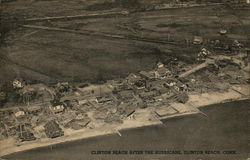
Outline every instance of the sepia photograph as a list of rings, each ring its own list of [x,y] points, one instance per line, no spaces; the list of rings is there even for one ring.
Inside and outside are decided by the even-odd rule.
[[[250,0],[0,0],[0,160],[250,160],[250,60]]]

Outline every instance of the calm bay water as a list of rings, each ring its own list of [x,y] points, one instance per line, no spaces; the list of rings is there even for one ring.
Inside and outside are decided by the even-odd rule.
[[[180,160],[184,159],[197,160],[211,159],[240,160],[247,160],[249,150],[248,141],[249,130],[248,125],[248,110],[249,100],[234,102],[209,106],[201,109],[208,116],[205,116],[200,114],[167,120],[164,120],[164,125],[159,125],[121,131],[122,137],[116,134],[85,139],[31,150],[12,154],[5,157],[3,157],[9,160],[132,160]],[[162,154],[166,150],[182,154]],[[111,154],[115,151],[115,153],[119,153],[118,151],[123,151],[119,154]],[[99,151],[106,151],[101,154],[97,154]],[[205,151],[215,151],[209,154]]]

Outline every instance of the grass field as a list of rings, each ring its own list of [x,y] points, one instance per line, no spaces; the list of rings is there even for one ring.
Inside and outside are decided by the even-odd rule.
[[[247,10],[238,12],[224,6],[216,6],[173,9],[154,11],[135,12],[125,16],[100,17],[69,20],[53,21],[31,22],[34,25],[63,28],[80,31],[84,30],[93,31],[100,33],[116,34],[143,38],[174,42],[176,44],[165,44],[139,41],[128,39],[123,40],[98,36],[86,35],[64,32],[29,29],[21,27],[25,18],[50,16],[73,15],[101,12],[102,11],[89,11],[88,6],[94,5],[97,1],[83,1],[77,0],[56,2],[58,1],[32,1],[24,0],[5,3],[5,7],[1,7],[3,15],[12,17],[11,21],[4,19],[8,26],[4,28],[9,30],[4,38],[4,42],[0,49],[0,54],[5,62],[1,64],[0,76],[4,79],[12,79],[17,76],[27,79],[42,81],[46,82],[51,81],[89,81],[96,82],[98,78],[107,79],[111,79],[115,77],[122,77],[131,72],[136,72],[143,70],[151,69],[157,61],[162,60],[167,57],[174,56],[188,63],[193,63],[196,55],[202,46],[195,46],[190,44],[194,35],[200,35],[206,40],[225,38],[218,33],[221,28],[226,28],[229,33],[227,39],[237,39],[249,45],[250,30],[248,29],[250,16]],[[125,9],[115,6],[114,10]]]

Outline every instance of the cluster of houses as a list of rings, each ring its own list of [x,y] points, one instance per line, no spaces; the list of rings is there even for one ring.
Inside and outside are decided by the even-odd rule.
[[[0,110],[0,138],[15,137],[21,141],[30,141],[39,138],[53,138],[63,136],[65,129],[70,129],[75,130],[82,129],[86,127],[92,128],[97,122],[108,123],[121,123],[124,118],[131,117],[137,108],[141,109],[149,107],[162,108],[173,102],[186,103],[189,99],[187,92],[191,91],[196,88],[204,89],[204,86],[199,86],[199,76],[192,76],[184,78],[182,75],[189,75],[190,71],[209,67],[211,65],[205,65],[207,62],[201,64],[183,73],[178,76],[162,63],[158,62],[154,70],[146,71],[141,71],[138,73],[131,73],[126,78],[109,80],[106,83],[95,85],[87,83],[74,84],[64,83],[59,83],[53,86],[49,87],[43,84],[33,84],[28,85],[19,80],[13,81],[13,87],[22,99],[18,107],[5,108]],[[233,59],[237,65],[241,65],[240,61],[235,58],[224,56],[220,56],[222,60],[216,59],[215,62],[221,61],[219,65],[222,68],[232,63]],[[211,55],[207,49],[202,49],[200,54]],[[230,73],[221,70],[233,78],[229,78],[231,81],[235,76]],[[237,56],[245,59],[249,56],[245,53],[244,56]],[[211,78],[216,76],[201,76],[201,78]],[[217,75],[218,80],[222,77],[222,73]],[[236,75],[236,79],[240,76]]]
[[[7,109],[4,111],[0,111],[2,115],[1,124],[2,131],[1,136],[5,137],[12,136],[17,136],[21,141],[32,140],[36,139],[36,137],[44,137],[39,132],[43,131],[47,137],[52,138],[64,135],[62,128],[80,129],[86,127],[91,121],[100,120],[107,121],[105,122],[117,121],[121,122],[122,118],[132,115],[136,108],[145,108],[150,106],[154,106],[155,103],[164,105],[167,101],[177,95],[183,95],[187,90],[187,86],[175,78],[171,71],[164,66],[160,61],[154,71],[142,71],[136,74],[131,73],[125,79],[120,79],[108,80],[107,83],[99,85],[85,84],[70,85],[69,83],[59,83],[53,87],[49,87],[43,84],[38,84],[26,85],[20,80],[13,80],[13,88],[21,95],[23,107],[13,107],[16,109]],[[91,111],[95,111],[95,115],[91,117],[86,113]],[[183,100],[181,102],[186,103]]]

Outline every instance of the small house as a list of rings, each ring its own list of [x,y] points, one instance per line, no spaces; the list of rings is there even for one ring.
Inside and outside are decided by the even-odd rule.
[[[50,106],[50,110],[55,114],[63,112],[65,108],[63,105],[57,105],[55,106]]]
[[[117,107],[119,113],[120,111],[120,114],[123,114],[127,116],[127,117],[131,115],[135,112],[136,105],[135,105],[131,103],[122,103],[124,102],[120,103]]]
[[[132,73],[130,74],[126,77],[126,80],[129,85],[133,85],[137,82],[142,80],[142,78],[138,75],[136,75]]]
[[[83,100],[78,100],[78,104],[81,105],[87,105],[89,103],[87,99],[81,99]]]
[[[75,130],[77,130],[81,129],[85,127],[89,124],[91,120],[88,118],[84,118],[82,119],[76,119],[70,120],[67,124],[66,123],[64,127],[67,128],[71,128]]]
[[[156,78],[155,73],[154,71],[148,71],[150,72],[144,71],[142,71],[138,73],[142,76],[140,77],[142,77],[148,80],[151,80]]]
[[[152,99],[155,95],[156,97],[156,92],[152,91],[148,91],[150,92],[141,92],[139,95],[139,97],[143,99],[143,100],[148,99]]]
[[[164,67],[160,67],[162,68],[158,68],[156,71],[156,77],[159,78],[171,77],[172,75],[171,71],[168,69]]]
[[[13,88],[18,89],[25,87],[24,86],[23,82],[21,80],[15,79],[12,83]]]
[[[36,138],[32,132],[25,130],[27,131],[21,132],[19,132],[18,137],[21,142],[26,141],[31,141],[36,140]]]
[[[86,87],[82,88],[77,88],[78,90],[81,94],[81,95],[86,96],[101,96],[109,94],[111,94],[113,90],[113,86],[111,85],[103,84],[105,85],[90,85]]]
[[[225,35],[227,32],[227,30],[225,29],[220,29],[219,33],[222,35]]]
[[[157,64],[157,68],[161,68],[165,66],[164,65],[162,62],[158,62]]]
[[[167,93],[169,92],[169,89],[165,87],[156,87],[155,90],[159,93],[157,94],[161,94],[159,95]]]
[[[63,130],[59,127],[59,124],[54,120],[50,120],[52,121],[47,122],[44,127],[45,128],[45,132],[47,136],[47,137],[52,138],[54,138],[59,137],[64,135],[64,134]]]
[[[98,97],[96,98],[98,103],[103,103],[108,102],[113,100],[113,98],[109,96],[101,96],[103,97]]]
[[[193,43],[193,44],[198,45],[202,44],[203,42],[203,38],[199,36],[194,36]]]
[[[64,82],[60,83],[61,82],[57,83],[56,88],[56,90],[62,93],[64,93],[72,91],[72,89],[68,82]]]
[[[157,87],[165,87],[163,86],[165,82],[164,80],[150,80],[146,82],[146,88],[151,90]]]
[[[124,90],[117,93],[119,99],[124,100],[130,100],[134,98],[134,95],[133,90]]]
[[[18,118],[25,116],[25,112],[23,111],[18,111],[16,112],[15,113],[15,117]]]

